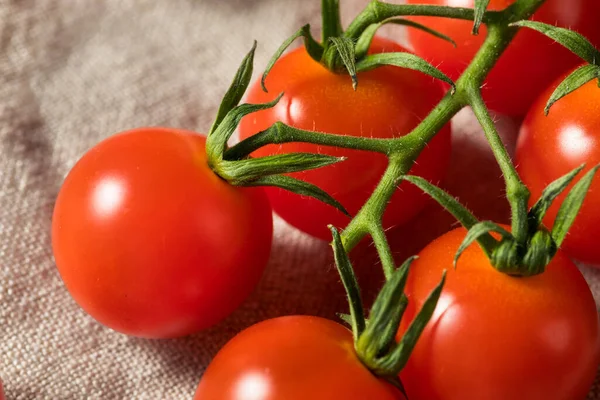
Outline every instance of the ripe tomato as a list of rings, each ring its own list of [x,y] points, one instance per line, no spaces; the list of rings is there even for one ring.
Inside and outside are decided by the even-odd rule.
[[[462,256],[455,271],[452,265],[454,256],[467,231],[461,228],[441,236],[426,247],[411,268],[406,288],[410,304],[406,321],[410,320],[421,306],[432,288],[436,285],[442,270],[447,269],[446,283],[434,315],[426,327],[406,367],[401,373],[409,398],[413,400],[573,400],[584,400],[595,378],[599,360],[599,336],[598,317],[594,299],[583,277],[575,265],[560,250],[543,274],[526,278],[511,277],[494,269],[479,246],[473,243]]]
[[[588,170],[600,162],[600,93],[596,81],[590,82],[554,104],[548,116],[544,116],[544,108],[559,80],[540,96],[529,112],[521,129],[516,152],[516,164],[522,179],[532,192],[531,202],[538,199],[542,191],[549,183],[585,162]],[[600,248],[597,244],[597,239],[600,235],[600,214],[598,208],[600,201],[600,181],[597,177],[593,183],[576,220],[562,246],[569,255],[586,262],[600,265]],[[566,196],[566,192],[555,201],[544,220],[548,226],[552,226],[560,206]]]
[[[250,293],[260,278],[269,256],[272,233],[272,215],[268,201],[262,190],[233,187],[214,174],[208,167],[205,154],[205,138],[198,134],[166,128],[143,128],[116,135],[102,142],[85,154],[68,175],[57,198],[52,225],[53,249],[59,271],[68,289],[77,302],[94,318],[114,330],[141,337],[160,338],[186,335],[215,324],[233,311]]]
[[[5,400],[3,388],[2,381],[0,381],[0,400]]]
[[[329,400],[337,398],[348,400],[376,399],[381,400],[406,400],[400,391],[371,373],[356,356],[351,332],[340,324],[319,317],[303,316],[290,316],[277,318],[261,322],[247,329],[236,336],[220,350],[205,372],[195,394],[194,400],[306,400]]]
[[[264,93],[258,82],[251,87],[247,100],[251,103],[272,101],[279,92],[286,92],[276,107],[250,115],[243,119],[240,126],[240,137],[246,138],[280,121],[297,128],[357,136],[389,138],[405,135],[425,117],[443,95],[441,84],[418,72],[392,67],[385,67],[359,74],[357,92],[353,90],[349,75],[334,74],[311,59],[302,47],[280,58],[265,82],[270,93]],[[349,157],[344,163],[291,175],[317,185],[335,197],[352,214],[356,213],[372,193],[387,164],[386,156],[380,154],[297,143],[267,146],[254,153],[260,156],[290,152],[314,152]],[[274,209],[287,222],[305,232],[325,240],[332,240],[327,225],[346,226],[350,220],[340,212],[316,200],[278,189],[268,188],[267,191]],[[448,125],[431,141],[418,159],[411,173],[422,176],[431,181],[439,181],[443,176],[449,161],[450,149],[450,129]],[[426,202],[426,197],[414,187],[407,185],[396,193],[388,207],[384,220],[387,227],[405,222],[420,211]],[[378,38],[372,44],[371,53],[407,51],[394,42]]]
[[[523,116],[538,95],[557,77],[581,61],[578,57],[539,33],[522,29],[490,74],[483,88],[483,94],[488,106],[497,111],[512,116]],[[409,39],[416,53],[436,65],[455,80],[469,63],[481,45],[485,37],[486,28],[482,26],[478,37],[471,34],[472,22],[431,17],[415,17],[414,19],[452,37],[457,42],[457,49],[447,42],[415,29],[409,29]],[[595,45],[600,45],[600,29],[597,28],[600,14],[600,2],[596,0],[548,0],[535,14],[532,19],[572,29],[588,37]],[[474,0],[406,0],[411,4],[427,4],[446,5],[458,7],[474,7]],[[516,0],[490,0],[488,10],[501,10]]]

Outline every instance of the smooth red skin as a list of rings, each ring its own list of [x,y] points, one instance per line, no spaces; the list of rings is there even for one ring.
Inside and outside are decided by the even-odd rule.
[[[249,189],[233,187],[215,175],[208,167],[205,152],[205,137],[195,133],[165,128],[142,128],[110,137],[87,152],[69,173],[57,198],[52,225],[52,244],[59,272],[72,296],[89,314],[106,326],[126,334],[151,338],[177,337],[193,333],[217,323],[237,308],[258,283],[269,256],[272,234],[272,215],[268,200],[261,189]],[[115,185],[122,191],[122,199],[112,208],[98,199],[100,188]]]
[[[431,320],[426,327],[406,367],[401,373],[409,399],[415,400],[584,400],[595,378],[599,360],[599,336],[598,317],[594,299],[581,273],[565,254],[559,251],[544,274],[528,278],[514,278],[496,271],[477,244],[470,246],[461,257],[455,270],[452,263],[455,254],[467,231],[461,228],[442,235],[423,249],[411,268],[406,288],[410,304],[404,322],[410,321],[441,277],[443,270],[447,270],[447,280],[437,307]]]
[[[0,400],[5,400],[5,397],[3,389],[2,381],[0,381]]]
[[[286,93],[278,105],[271,109],[251,114],[241,121],[240,136],[246,138],[280,121],[298,128],[356,136],[387,138],[404,136],[425,117],[443,95],[442,85],[421,73],[393,67],[386,67],[360,74],[357,92],[353,91],[349,76],[330,72],[308,56],[303,47],[287,54],[276,63],[265,82],[270,93],[264,93],[257,81],[250,89],[247,100],[250,104],[271,101],[281,92]],[[312,152],[349,157],[343,163],[292,175],[317,185],[340,201],[352,215],[356,214],[372,192],[385,169],[387,162],[386,156],[367,152],[296,143],[267,146],[255,152],[257,156],[295,152]],[[351,221],[339,211],[314,199],[271,188],[267,192],[275,211],[290,224],[314,236],[329,241],[332,236],[326,225],[345,226]],[[434,182],[441,180],[449,163],[450,151],[450,129],[449,124],[432,140],[421,154],[411,172]],[[394,226],[407,221],[424,207],[427,197],[412,185],[403,185],[393,198],[383,219],[386,226]],[[376,38],[371,49],[372,53],[407,51],[394,42]]]
[[[586,162],[585,171],[600,163],[600,91],[596,81],[592,81],[555,103],[551,109],[549,115],[545,116],[543,110],[553,91],[560,81],[557,81],[540,96],[529,112],[522,126],[517,146],[516,163],[521,178],[531,191],[531,204],[539,198],[543,189],[551,182]],[[600,265],[600,247],[597,242],[600,232],[600,179],[595,177],[581,209],[562,246],[563,250],[573,257],[592,264]],[[551,227],[571,185],[553,204],[544,221],[547,226]],[[576,180],[583,176],[583,171]]]
[[[489,107],[498,112],[512,116],[523,117],[537,96],[560,75],[582,61],[579,58],[561,46],[537,32],[522,29],[491,72],[483,87],[483,95]],[[478,36],[471,35],[472,22],[432,17],[414,17],[414,20],[427,25],[451,37],[457,44],[456,49],[449,43],[417,29],[409,29],[409,39],[416,53],[440,68],[452,78],[457,79],[473,57],[483,42],[487,30],[483,25]],[[600,17],[600,2],[596,0],[548,0],[534,15],[533,20],[570,28],[577,31],[591,40],[596,46],[600,45]],[[475,0],[406,0],[410,4],[429,4],[458,6],[472,8]],[[500,10],[513,3],[515,0],[490,0],[489,10]]]
[[[263,321],[241,332],[220,350],[205,372],[195,394],[194,400],[329,400],[333,399],[356,400],[374,399],[381,400],[405,400],[404,396],[390,384],[374,376],[360,361],[355,354],[351,332],[340,324],[322,318],[309,316],[288,316]],[[255,386],[247,385],[245,391],[243,382],[263,382],[261,390]]]

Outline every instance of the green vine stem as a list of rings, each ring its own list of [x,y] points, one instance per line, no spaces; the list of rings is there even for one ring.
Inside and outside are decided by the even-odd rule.
[[[521,180],[501,140],[496,128],[493,120],[485,104],[479,91],[472,93],[470,103],[475,115],[482,127],[504,177],[506,185],[506,195],[511,207],[512,234],[518,244],[525,244],[527,240],[529,231],[527,215],[528,211],[528,204],[530,193],[528,189]]]
[[[475,15],[474,10],[469,8],[451,7],[427,5],[415,5],[395,4],[385,3],[378,0],[372,0],[369,4],[354,20],[349,26],[344,35],[352,39],[357,39],[364,30],[370,25],[379,23],[387,19],[402,15],[435,16],[474,21]],[[486,13],[483,19],[484,22],[490,21],[490,17],[494,13]]]
[[[484,80],[513,38],[517,31],[508,25],[516,21],[528,19],[546,0],[518,0],[512,6],[501,12],[486,12],[482,20],[488,25],[488,34],[482,46],[462,75],[456,82],[456,91],[453,96],[449,91],[427,117],[411,132],[405,136],[391,140],[392,146],[388,167],[373,194],[342,233],[342,238],[345,248],[349,251],[368,234],[379,235],[373,228],[382,218],[385,207],[395,190],[401,176],[407,174],[417,157],[425,146],[453,116],[465,106],[474,104],[488,114],[485,105],[476,101],[481,98],[480,88]],[[527,212],[527,204],[529,193],[516,174],[510,160],[501,155],[507,153],[490,118],[492,130],[486,128],[486,135],[491,141],[491,145],[500,162],[506,161],[503,171],[508,185],[507,192],[514,216],[518,212]],[[346,31],[346,35],[352,37],[353,31],[359,31],[361,27],[387,19],[406,10],[400,10],[403,5],[394,5],[373,1]],[[473,9],[437,9],[431,6],[422,6],[422,8],[415,7],[410,11],[417,15],[441,15],[470,20],[474,18]],[[517,236],[527,232],[527,228],[518,217],[516,224]],[[479,122],[488,122],[484,117]]]
[[[388,243],[384,228],[381,223],[376,223],[373,227],[369,227],[369,232],[370,232],[382,264],[384,274],[386,279],[389,280],[393,274],[396,269],[395,263],[391,249]]]

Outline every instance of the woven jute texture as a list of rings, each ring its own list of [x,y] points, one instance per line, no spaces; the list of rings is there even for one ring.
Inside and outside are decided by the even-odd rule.
[[[0,373],[10,400],[41,399],[190,399],[204,369],[219,348],[237,332],[262,319],[289,314],[311,314],[335,318],[334,313],[347,310],[344,297],[327,244],[305,236],[276,218],[274,244],[268,270],[252,297],[222,324],[193,336],[175,340],[144,340],[121,335],[101,326],[79,308],[67,292],[54,265],[50,242],[50,226],[54,199],[67,172],[87,149],[115,132],[139,126],[162,125],[206,132],[222,95],[253,38],[259,41],[256,64],[260,71],[280,42],[308,20],[319,28],[319,2],[315,0],[161,0],[154,1],[84,0],[0,0]],[[463,111],[453,120],[455,149],[449,178],[443,184],[483,218],[507,219],[501,176],[470,112]],[[450,228],[453,220],[433,204],[414,221],[389,233],[399,259],[418,251],[423,244]],[[371,247],[365,245],[353,253],[361,282],[370,298],[383,281]],[[497,120],[509,148],[513,149],[518,123],[501,117]],[[347,0],[343,2],[346,22],[367,0]],[[582,267],[596,295],[600,295],[600,272]],[[402,41],[402,30],[386,31]]]

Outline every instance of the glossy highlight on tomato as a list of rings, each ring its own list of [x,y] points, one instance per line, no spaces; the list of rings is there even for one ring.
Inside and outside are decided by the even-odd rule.
[[[119,332],[149,338],[161,338],[187,335],[217,323],[237,308],[250,293],[259,280],[269,257],[272,234],[272,213],[264,192],[259,188],[242,188],[231,186],[212,172],[208,166],[205,153],[205,137],[195,133],[167,128],[141,128],[110,137],[87,152],[69,173],[57,197],[52,224],[52,245],[58,269],[67,288],[78,304],[99,322]]]
[[[432,318],[426,327],[401,375],[409,398],[413,400],[585,400],[598,370],[600,338],[596,305],[587,283],[577,268],[562,251],[558,252],[543,274],[526,278],[512,277],[495,270],[476,242],[464,252],[454,270],[453,258],[467,231],[461,227],[443,235],[423,249],[411,267],[406,288],[409,304],[404,324],[411,320],[437,282],[442,271],[447,270],[446,283]]]
[[[356,400],[374,399],[381,400],[406,400],[402,393],[390,384],[376,377],[361,363],[354,351],[352,333],[340,324],[322,318],[309,316],[289,316],[263,321],[241,332],[224,346],[215,357],[205,372],[197,389],[194,400],[248,400],[252,399],[269,400],[329,400],[333,399]]]
[[[532,193],[531,202],[535,202],[549,183],[585,163],[585,172],[600,163],[600,90],[595,79],[555,103],[550,110],[548,116],[544,116],[544,108],[553,91],[566,75],[542,93],[530,110],[522,126],[517,144],[516,163],[519,174]],[[600,247],[597,242],[600,232],[600,181],[597,176],[592,184],[581,209],[562,246],[563,250],[576,259],[600,266]],[[567,194],[569,187],[555,202],[548,212],[544,221],[548,227],[552,227],[557,213]]]
[[[285,94],[276,107],[249,115],[242,120],[240,127],[241,140],[251,136],[279,121],[298,128],[332,133],[366,137],[390,138],[405,135],[425,117],[443,95],[442,84],[419,72],[393,67],[382,67],[358,75],[358,89],[353,90],[350,78],[347,74],[334,74],[308,56],[304,48],[299,48],[287,54],[278,61],[266,79],[267,93],[263,92],[258,81],[251,87],[247,99],[248,103],[261,103],[273,100],[281,91]],[[252,154],[258,156],[296,152],[312,152],[349,157],[344,162],[315,170],[292,174],[292,176],[315,184],[336,198],[354,216],[371,194],[387,165],[387,158],[381,154],[298,143],[268,145]],[[267,189],[274,211],[290,224],[309,234],[327,241],[332,240],[327,224],[342,227],[351,221],[339,211],[316,200],[274,188]],[[417,160],[411,172],[436,183],[444,176],[450,155],[450,127],[446,126],[428,145]],[[415,187],[404,185],[392,198],[384,217],[384,225],[389,227],[403,223],[418,213],[427,202],[427,197]],[[406,50],[394,42],[376,37],[370,50],[371,54]]]
[[[504,114],[520,117],[524,116],[536,97],[556,78],[579,63],[580,59],[568,50],[537,32],[521,29],[514,40],[493,69],[483,86],[483,96],[490,108]],[[409,29],[409,40],[415,52],[420,56],[431,62],[455,80],[467,66],[483,42],[487,29],[482,25],[479,35],[474,37],[471,33],[473,22],[431,17],[413,17],[413,19],[451,37],[457,44],[456,49],[449,43],[417,29]],[[532,19],[577,31],[592,41],[596,46],[600,45],[600,31],[598,27],[600,11],[600,2],[596,0],[547,0],[534,15]],[[406,0],[410,4],[429,4],[473,8],[475,0]],[[491,0],[487,10],[501,10],[512,4],[516,0]]]

